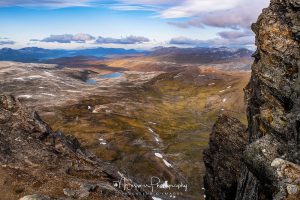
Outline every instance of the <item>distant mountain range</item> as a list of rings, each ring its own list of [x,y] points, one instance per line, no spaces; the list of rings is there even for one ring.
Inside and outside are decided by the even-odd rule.
[[[215,48],[188,48],[166,47],[159,47],[155,48],[151,51],[141,51],[132,49],[114,48],[101,48],[73,50],[67,50],[57,49],[53,50],[34,47],[26,47],[28,48],[16,49],[6,48],[0,49],[0,61],[7,61],[30,62],[47,62],[47,60],[55,60],[61,58],[68,58],[72,59],[72,57],[78,59],[91,58],[95,59],[100,58],[105,58],[115,56],[125,56],[144,55],[158,58],[159,60],[171,62],[182,63],[192,63],[190,64],[199,63],[208,63],[230,59],[250,58],[253,52],[249,50],[244,48],[238,49],[234,49],[225,47]]]
[[[196,64],[200,63],[202,64],[222,61],[231,60],[229,61],[235,60],[244,59],[252,59],[251,56],[254,52],[249,50],[245,48],[235,49],[226,47],[212,48],[206,48],[202,47],[196,48],[183,48],[185,49],[174,47],[165,48],[163,47],[157,47],[149,56],[155,57],[160,60],[164,61],[189,64]]]
[[[0,61],[8,61],[31,62],[39,62],[50,59],[53,59],[65,57],[75,57],[79,56],[98,57],[105,57],[117,55],[124,55],[139,54],[144,52],[132,49],[126,50],[128,49],[116,48],[96,48],[92,49],[70,50],[59,50],[61,49],[53,50],[34,47],[26,47],[28,48],[16,49],[6,48],[0,49]]]

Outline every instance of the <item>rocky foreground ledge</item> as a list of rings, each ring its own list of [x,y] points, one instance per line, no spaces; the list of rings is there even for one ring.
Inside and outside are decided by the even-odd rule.
[[[234,120],[221,117],[216,124],[210,140],[210,148],[205,152],[204,160],[207,170],[205,178],[205,185],[207,200],[228,200],[232,199],[241,200],[265,200],[269,199],[280,200],[300,200],[300,194],[300,42],[300,0],[272,0],[269,8],[265,9],[252,28],[256,35],[257,50],[254,55],[255,61],[252,67],[252,77],[245,91],[246,95],[248,123],[247,140],[248,144],[245,145],[242,124]]]
[[[1,200],[11,200],[16,199],[29,200],[82,199],[122,199],[150,199],[146,196],[142,196],[140,191],[133,191],[129,194],[114,187],[113,181],[120,180],[120,173],[112,166],[100,160],[81,146],[77,139],[58,132],[53,132],[50,127],[41,120],[37,113],[29,111],[20,104],[18,100],[11,96],[0,95],[0,188]]]
[[[241,153],[246,149],[247,141],[246,127],[243,125],[236,119],[223,115],[221,115],[215,124],[211,135],[209,144],[210,148],[204,151],[203,157],[206,168],[206,174],[204,178],[204,181],[206,192],[211,199],[227,199],[228,196],[235,196],[239,177],[241,173],[240,167],[242,163],[241,158],[242,154]]]

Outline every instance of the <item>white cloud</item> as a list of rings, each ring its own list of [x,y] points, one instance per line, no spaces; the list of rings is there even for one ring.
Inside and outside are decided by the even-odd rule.
[[[240,28],[250,27],[251,23],[255,22],[262,9],[268,6],[269,0],[210,0],[210,3],[200,0],[191,0],[190,4],[185,4],[181,6],[175,7],[162,12],[162,17],[169,18],[177,18],[185,16],[191,18],[184,22],[172,22],[169,24],[175,25],[182,28],[195,27],[212,26],[217,27],[237,29]],[[194,8],[190,7],[194,4]]]
[[[77,42],[81,42],[90,41],[95,39],[96,38],[88,34],[79,33],[79,34],[74,35],[73,37],[73,41]]]
[[[78,43],[86,43],[84,42],[95,40],[95,37],[92,36],[88,34],[79,33],[81,34],[72,35],[72,34],[55,35],[51,35],[48,37],[41,40],[35,39],[30,40],[34,42],[37,41],[43,42],[47,42],[54,43],[52,42],[63,43],[69,43],[73,42]]]
[[[206,13],[215,11],[231,9],[237,6],[240,0],[184,0],[181,5],[175,6],[167,9],[161,12],[161,17],[166,18],[175,18],[192,17],[200,14],[204,12]]]

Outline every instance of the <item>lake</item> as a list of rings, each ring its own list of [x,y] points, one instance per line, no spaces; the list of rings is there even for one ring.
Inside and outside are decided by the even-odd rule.
[[[97,78],[104,79],[110,79],[122,77],[124,74],[125,73],[116,72],[115,73],[111,73],[97,76]],[[86,83],[89,84],[93,85],[97,84],[97,80],[92,78],[88,79],[87,78]]]

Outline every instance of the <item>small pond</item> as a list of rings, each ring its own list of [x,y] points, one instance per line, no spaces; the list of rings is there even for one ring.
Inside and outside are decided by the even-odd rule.
[[[97,76],[97,78],[104,79],[110,79],[122,77],[124,74],[125,73],[116,72],[115,73],[111,73]],[[87,78],[86,83],[89,84],[93,85],[97,84],[97,80],[92,78],[88,79]]]
[[[118,78],[124,75],[125,74],[118,72],[114,72],[116,73],[112,73],[98,76],[100,78],[105,79],[114,78]]]

